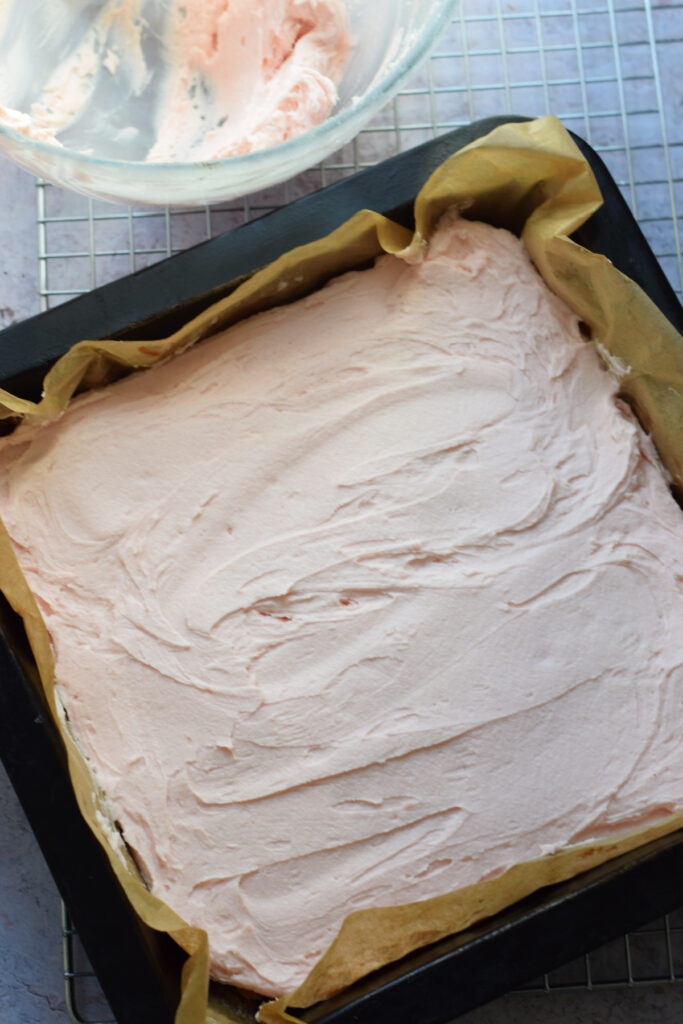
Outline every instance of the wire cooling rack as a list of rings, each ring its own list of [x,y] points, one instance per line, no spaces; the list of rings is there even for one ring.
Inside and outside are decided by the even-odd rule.
[[[323,163],[283,185],[242,200],[199,210],[126,209],[72,195],[42,181],[37,184],[40,302],[43,310],[247,221],[391,155],[478,118],[505,112],[534,115],[553,113],[600,152],[619,185],[679,297],[683,288],[683,114],[683,3],[659,0],[461,0],[461,7],[431,57],[400,95],[351,143]],[[683,914],[682,910],[542,978],[523,989],[551,992],[683,981]],[[67,1007],[74,1022],[108,1022],[113,1019],[65,912],[62,924]]]
[[[683,3],[663,0],[654,5],[648,0],[512,0],[461,0],[461,8],[430,58],[405,89],[353,142],[318,166],[285,184],[236,202],[198,210],[127,209],[89,200],[40,182],[37,188],[41,303],[44,309],[258,216],[282,204],[434,136],[484,116],[509,112],[533,115],[552,113],[593,145],[607,163],[679,296],[683,285],[681,249],[683,202],[683,88],[679,73],[683,60]]]
[[[645,927],[628,934],[565,966],[538,978],[511,994],[511,998],[530,993],[545,993],[561,1000],[561,993],[574,992],[581,989],[597,990],[632,988],[665,984],[676,985],[683,983],[683,911],[678,911]],[[62,907],[62,925],[66,1003],[68,1012],[74,1024],[116,1024],[66,912]]]

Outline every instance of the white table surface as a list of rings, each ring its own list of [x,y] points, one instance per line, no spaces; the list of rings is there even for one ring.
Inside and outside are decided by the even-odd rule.
[[[65,1024],[69,1020],[64,1003],[58,894],[4,771],[0,768],[0,1023],[5,1024]],[[650,6],[647,0],[634,0],[617,8],[617,33],[625,48],[620,70],[634,71],[633,82],[638,83],[638,67],[630,68],[629,59],[646,44],[638,35],[627,38],[633,17],[649,17],[659,40],[665,23],[667,44],[658,49],[662,109],[656,96],[643,99],[649,120],[641,115],[621,119],[637,169],[626,168],[625,189],[631,172],[631,196],[639,192],[638,174],[643,172],[648,182],[667,177],[661,166],[662,147],[647,148],[653,117],[666,127],[678,214],[683,214],[683,4],[668,0]],[[683,1019],[683,985],[660,985],[629,989],[542,994],[512,994],[461,1019],[471,1024],[642,1024],[679,1024]],[[0,328],[39,311],[39,269],[35,179],[0,158]],[[643,193],[638,214],[647,219],[644,228],[676,288],[680,288],[680,271],[672,252],[672,217],[648,209],[648,195]],[[490,111],[481,107],[486,91],[477,92],[471,76],[466,88],[454,87],[454,104],[460,103],[452,124],[504,109],[501,103]],[[445,130],[451,122],[439,117],[441,62],[431,62],[431,130]],[[568,125],[581,133],[586,124],[600,142],[600,131],[609,120],[580,117],[580,108]],[[470,47],[477,47],[477,26],[486,31],[487,21],[476,21],[477,0],[463,0],[464,8],[474,18],[468,26]],[[527,88],[524,102],[517,103],[508,87],[505,105],[520,112],[546,112],[541,105],[531,105]],[[405,95],[406,117],[419,121],[418,96]],[[103,260],[101,280],[128,270],[120,261],[113,269]],[[614,152],[603,154],[617,174],[623,153],[617,144]],[[403,142],[404,147],[432,134],[419,126]],[[555,110],[547,81],[536,84],[549,108]],[[89,285],[73,284],[73,269],[65,268],[67,286],[76,291]],[[557,0],[555,8],[575,11],[573,0]],[[174,248],[195,241],[181,230]],[[584,113],[592,101],[584,89],[581,99]],[[551,11],[554,5],[540,0],[541,11]],[[59,301],[59,297],[46,295],[43,287],[44,303]],[[639,173],[638,160],[650,160],[646,169]],[[369,132],[370,158],[377,155]],[[493,0],[481,0],[481,8],[492,8]],[[532,4],[535,0],[520,0],[516,7]],[[53,280],[57,280],[58,263],[53,263]],[[644,75],[643,89],[652,84]],[[505,74],[511,74],[511,58]],[[512,2],[504,9],[514,11]]]

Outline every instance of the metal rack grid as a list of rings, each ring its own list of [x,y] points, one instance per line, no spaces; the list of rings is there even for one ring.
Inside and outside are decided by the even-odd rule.
[[[394,101],[351,143],[318,166],[287,183],[235,202],[202,209],[122,208],[70,194],[44,182],[37,183],[37,212],[40,303],[42,310],[247,221],[388,156],[478,118],[504,112],[540,115],[551,112],[593,145],[612,172],[678,295],[683,291],[683,118],[683,88],[678,72],[683,63],[683,2],[662,0],[461,0],[460,8],[431,57]],[[539,980],[522,991],[558,991],[683,981],[683,912],[679,912]],[[63,930],[67,1006],[74,1022],[112,1019],[65,914]]]
[[[628,934],[573,962],[532,981],[509,995],[508,1000],[531,994],[547,994],[559,998],[561,993],[575,992],[580,989],[597,990],[633,988],[665,984],[678,985],[683,984],[683,911],[678,911],[660,920]],[[74,1024],[116,1024],[66,912],[62,907],[62,928],[65,989],[67,1010]]]

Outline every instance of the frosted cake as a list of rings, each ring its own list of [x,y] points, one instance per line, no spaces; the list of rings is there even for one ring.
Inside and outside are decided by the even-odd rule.
[[[59,692],[72,726],[149,887],[190,923],[208,930],[213,977],[276,996],[299,985],[352,910],[417,901],[493,877],[512,865],[601,836],[653,823],[683,804],[683,521],[648,439],[615,397],[616,388],[572,314],[544,285],[519,242],[507,232],[448,216],[418,264],[383,256],[373,269],[345,275],[303,301],[253,317],[165,364],[75,400],[57,423],[21,426],[0,444],[0,513],[52,636]]]

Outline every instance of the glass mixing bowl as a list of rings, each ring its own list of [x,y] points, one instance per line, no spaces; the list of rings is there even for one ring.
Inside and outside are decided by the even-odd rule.
[[[85,117],[59,135],[63,147],[33,138],[0,122],[0,150],[17,163],[62,186],[95,197],[130,203],[191,206],[231,199],[277,184],[312,166],[353,138],[397,91],[428,52],[451,15],[457,0],[345,0],[353,48],[339,87],[339,100],[328,120],[294,139],[258,152],[205,162],[151,163],[138,158],[123,159],[126,144],[113,142],[112,74],[107,78],[108,88],[96,89]],[[102,8],[102,0],[11,0],[0,7],[0,104],[28,112],[45,80],[44,69],[56,66],[72,43],[75,19],[92,19],[93,13]],[[116,119],[123,124],[127,115],[136,123],[150,122],[154,99],[153,86],[127,102],[116,96]],[[160,50],[151,33],[141,40],[146,60],[153,63]],[[81,124],[87,124],[87,134],[78,139]],[[53,30],[56,14],[60,14],[59,30]]]

